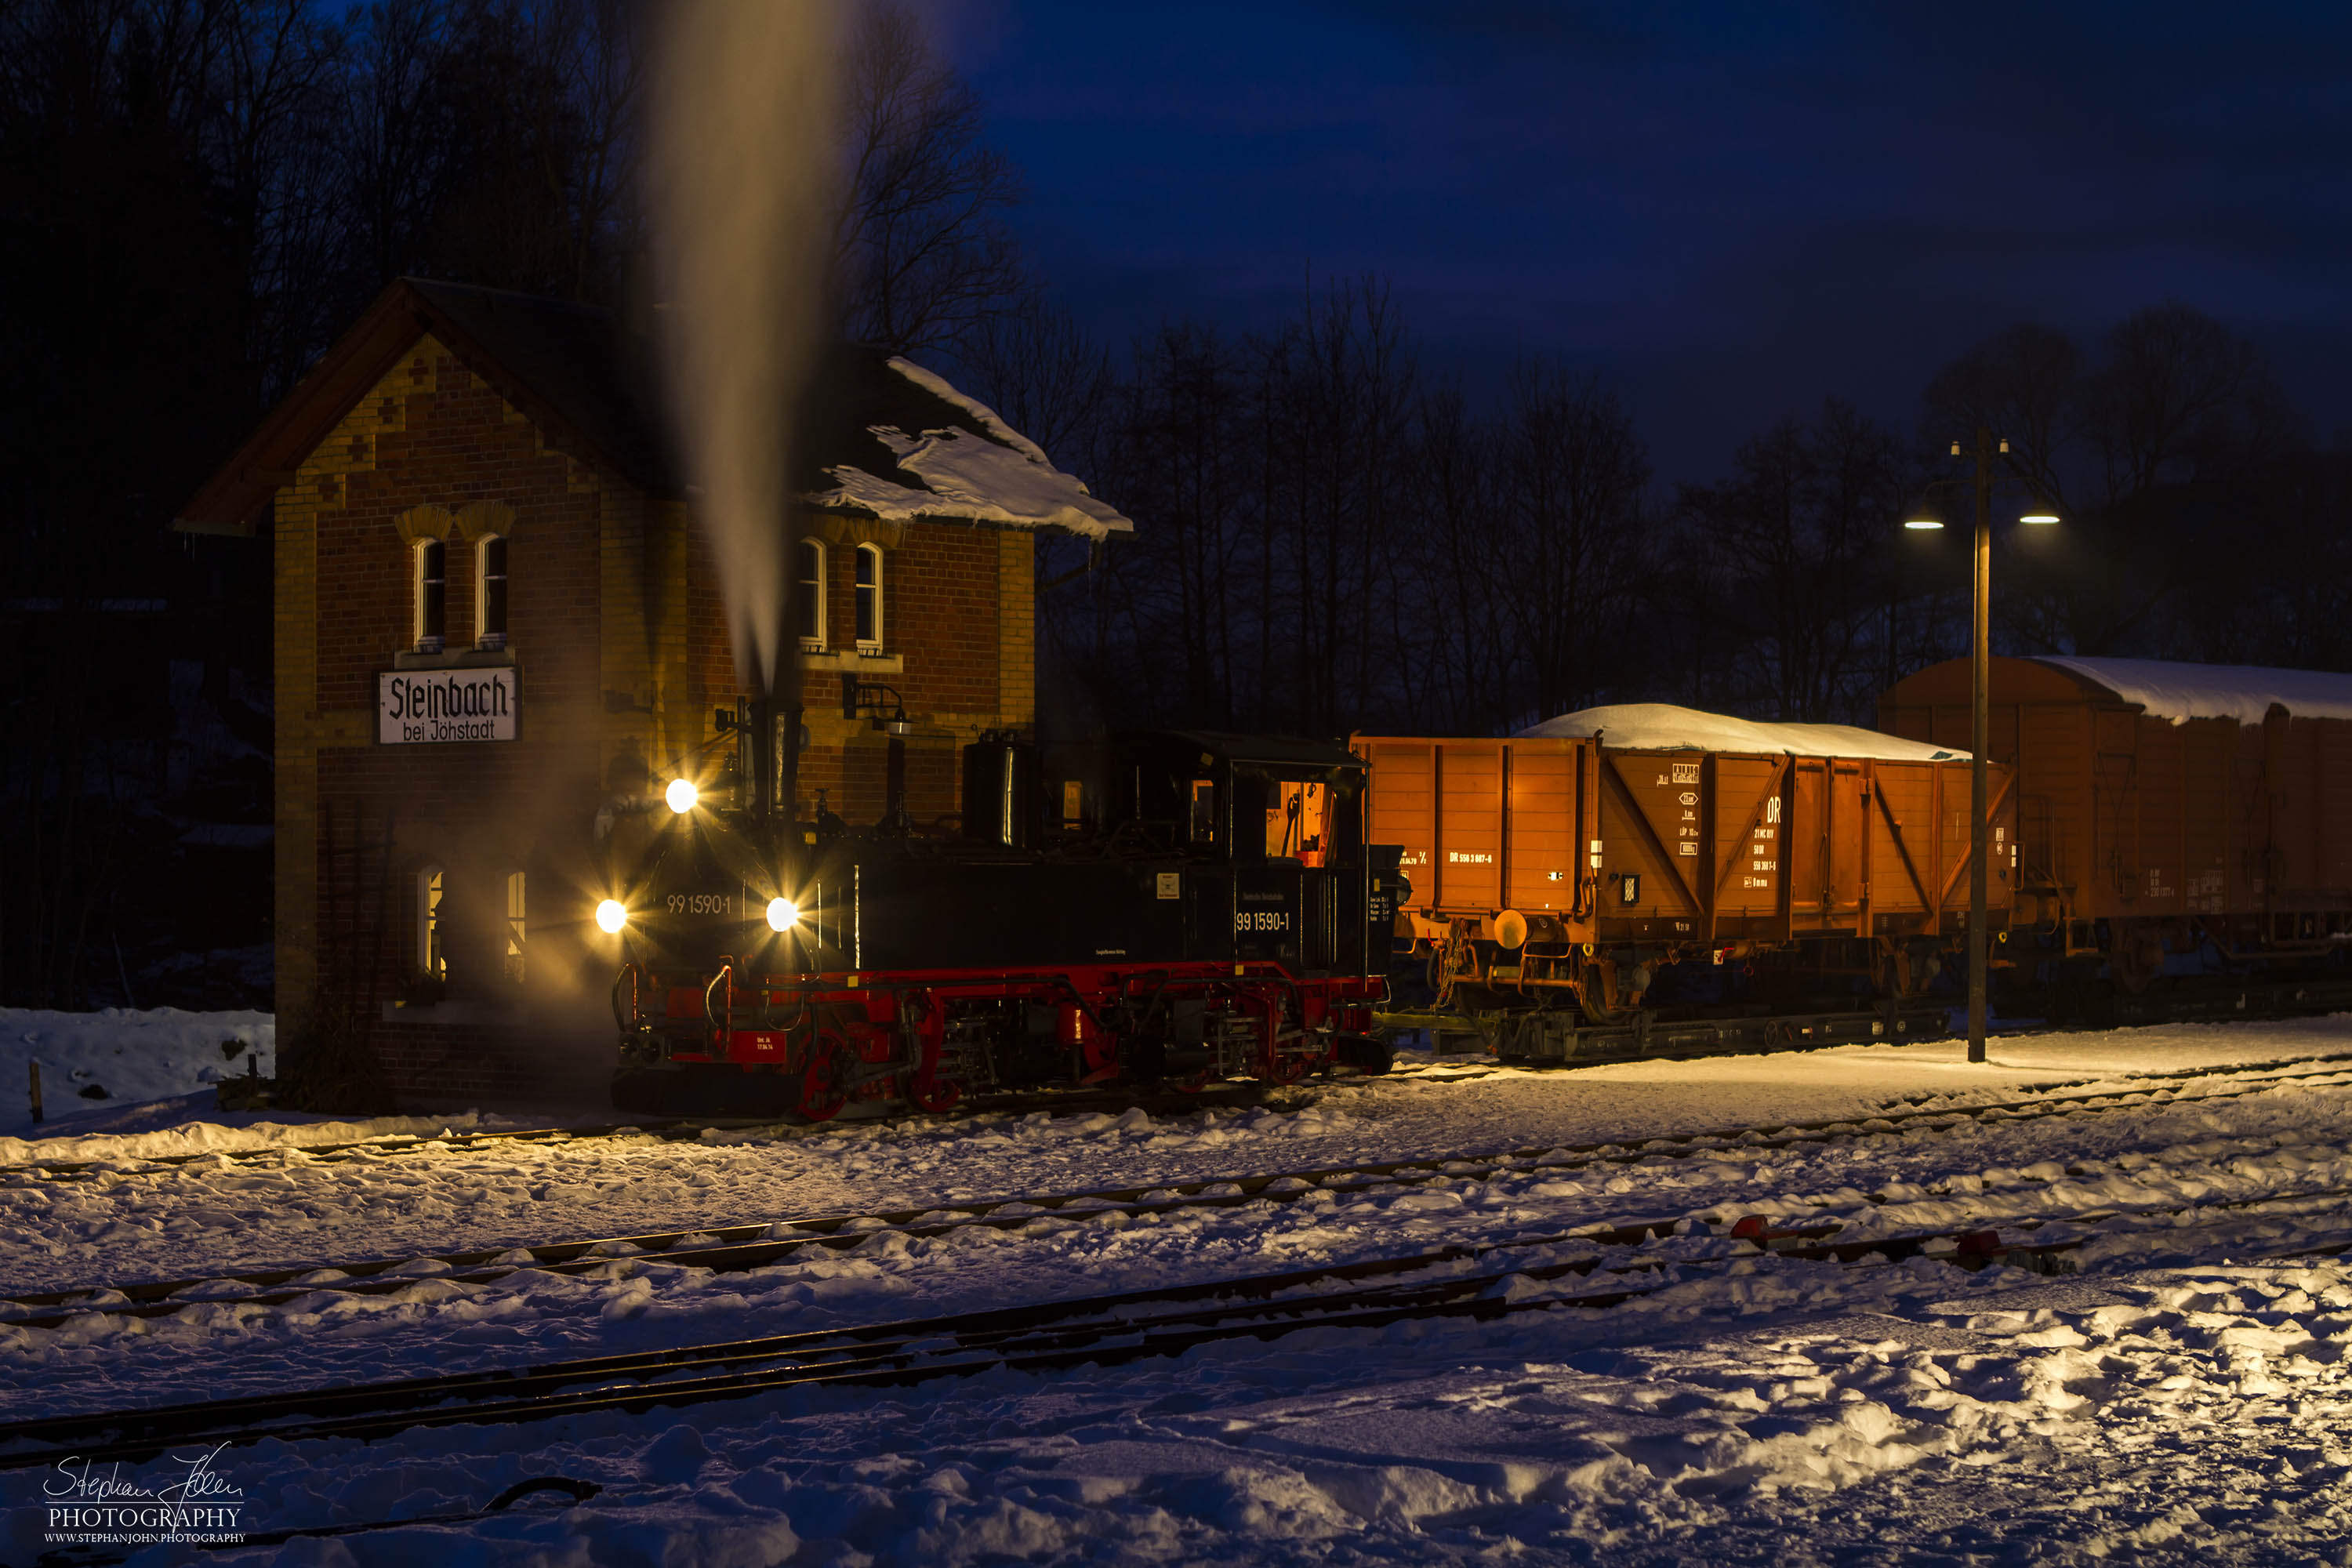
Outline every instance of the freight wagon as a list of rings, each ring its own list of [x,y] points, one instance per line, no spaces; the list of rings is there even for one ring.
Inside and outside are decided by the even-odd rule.
[[[1400,847],[1411,889],[1399,918],[1442,1008],[1467,1014],[1500,1007],[1575,1005],[1595,1025],[1673,1003],[1916,996],[1948,963],[1967,928],[1969,767],[1966,752],[1843,726],[1764,724],[1662,705],[1620,705],[1570,713],[1511,739],[1355,736],[1352,746],[1369,763],[1370,837]],[[2006,923],[2015,844],[2010,772],[1993,768],[1990,794],[1990,904],[1996,931]]]
[[[2143,992],[2160,973],[2337,967],[2352,942],[2352,675],[2147,660],[2048,657],[1991,659],[1990,755],[2015,770],[2019,847],[2014,921],[2035,931],[2057,978],[2105,978],[2125,993]],[[1932,746],[1969,733],[1970,680],[1965,659],[1921,669],[1882,697],[1879,721],[1888,732]]]

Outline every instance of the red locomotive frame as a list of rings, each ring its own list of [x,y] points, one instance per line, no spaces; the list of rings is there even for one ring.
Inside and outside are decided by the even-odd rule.
[[[1384,977],[1349,975],[1297,978],[1273,963],[1195,961],[1174,963],[1057,966],[1028,972],[941,970],[740,976],[730,957],[705,984],[675,984],[675,977],[630,963],[619,976],[613,1000],[623,1032],[662,1037],[673,1062],[730,1066],[800,1080],[794,1109],[812,1121],[828,1120],[854,1100],[906,1100],[927,1112],[947,1110],[966,1097],[975,1068],[957,1024],[1009,1003],[1055,1007],[1057,1040],[1072,1054],[1071,1080],[1082,1087],[1108,1082],[1132,1069],[1122,1058],[1122,1023],[1163,998],[1199,999],[1214,1035],[1213,1059],[1173,1086],[1194,1089],[1213,1077],[1244,1076],[1287,1084],[1338,1062],[1341,1039],[1370,1035],[1373,1007],[1388,999]]]

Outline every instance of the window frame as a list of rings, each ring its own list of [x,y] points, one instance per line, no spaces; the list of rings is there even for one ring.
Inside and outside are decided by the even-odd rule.
[[[412,546],[412,647],[418,653],[434,654],[445,651],[446,645],[447,597],[446,543],[439,538],[428,537],[416,540]],[[429,563],[437,558],[438,576],[428,576]]]
[[[879,654],[884,650],[886,636],[884,551],[878,543],[870,542],[860,543],[855,551],[853,582],[854,611],[853,630],[856,650],[862,654]],[[870,635],[860,632],[857,623],[866,618],[870,602]],[[870,563],[872,576],[871,584],[857,580]]]
[[[511,564],[511,547],[505,534],[490,533],[479,537],[475,545],[475,597],[476,648],[487,651],[505,649],[509,640]],[[494,579],[499,586],[497,627],[490,627],[490,587]],[[499,570],[495,574],[489,570],[492,546],[499,546]]]
[[[528,974],[528,888],[526,869],[518,868],[508,869],[502,880],[504,919],[500,929],[503,939],[500,973],[509,984],[522,985]]]
[[[799,542],[799,552],[814,552],[814,574],[802,574],[803,557],[796,552],[793,587],[805,605],[795,606],[805,625],[814,626],[814,635],[803,630],[797,640],[803,652],[823,652],[828,647],[827,627],[829,554],[824,541],[806,535]]]
[[[441,910],[448,891],[446,871],[440,864],[428,864],[418,868],[415,877],[417,900],[416,961],[418,972],[428,981],[446,982],[446,946],[436,942],[444,931]]]

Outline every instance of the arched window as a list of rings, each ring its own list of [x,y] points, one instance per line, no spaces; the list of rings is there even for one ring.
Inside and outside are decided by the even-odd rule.
[[[869,542],[858,545],[856,555],[855,603],[856,647],[861,653],[878,653],[882,650],[884,633],[883,574],[882,548],[877,544]]]
[[[820,540],[803,539],[799,544],[795,610],[800,643],[804,649],[817,651],[825,647],[825,547]]]
[[[486,650],[502,649],[506,645],[508,630],[508,541],[503,535],[485,535],[477,544],[477,647]]]
[[[524,978],[526,928],[525,873],[518,869],[506,877],[506,938],[502,971],[509,982],[520,984]]]
[[[427,980],[442,981],[446,979],[442,921],[443,871],[438,866],[428,866],[417,872],[417,963],[419,970]]]
[[[445,543],[436,538],[419,541],[415,547],[415,645],[417,652],[436,654],[444,649],[446,581]]]

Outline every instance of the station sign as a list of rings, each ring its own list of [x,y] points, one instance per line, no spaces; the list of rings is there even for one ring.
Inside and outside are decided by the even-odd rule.
[[[388,671],[379,673],[378,742],[386,744],[512,741],[518,738],[520,709],[519,672],[513,666]]]

